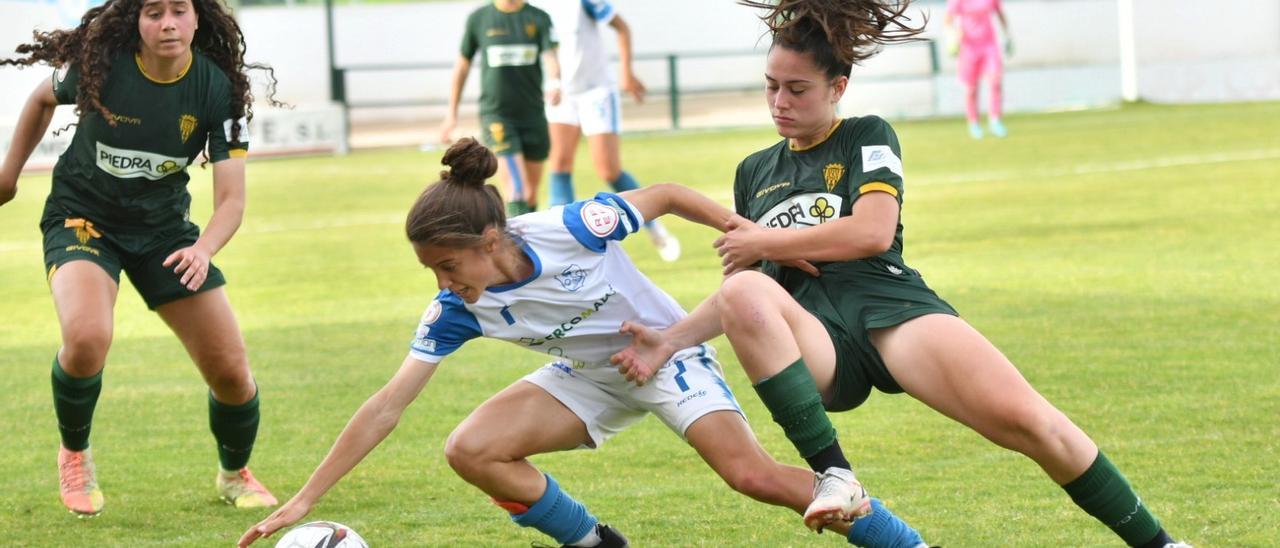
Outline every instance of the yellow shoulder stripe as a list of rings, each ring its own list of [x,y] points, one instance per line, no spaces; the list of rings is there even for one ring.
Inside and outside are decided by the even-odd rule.
[[[885,192],[895,197],[899,196],[899,191],[893,186],[883,182],[875,181],[866,183],[859,187],[859,195],[877,191]]]
[[[243,149],[230,149],[228,154],[230,158],[243,158],[247,156],[247,150]]]

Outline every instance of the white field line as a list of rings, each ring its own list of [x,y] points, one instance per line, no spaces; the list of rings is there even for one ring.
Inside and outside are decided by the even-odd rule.
[[[1040,169],[1013,171],[972,172],[941,176],[926,176],[909,178],[909,185],[926,185],[1017,180],[1028,180],[1105,173],[1136,171],[1174,167],[1280,159],[1280,148],[1244,150],[1203,154],[1171,156],[1139,160],[1086,164],[1065,168]]]
[[[1192,155],[1180,155],[1140,160],[1087,164],[1064,169],[1046,169],[1023,171],[999,171],[973,172],[942,176],[909,177],[909,184],[915,186],[1040,179],[1103,173],[1123,172],[1186,166],[1280,159],[1280,148],[1271,148]],[[307,231],[372,226],[394,225],[404,222],[403,212],[366,214],[310,220],[303,222],[288,222],[250,223],[240,229],[239,234],[264,234],[297,231]],[[40,248],[41,244],[38,238],[24,239],[18,240],[0,240],[0,253],[23,251]],[[722,202],[732,202],[732,189],[725,188],[712,194],[712,198]]]

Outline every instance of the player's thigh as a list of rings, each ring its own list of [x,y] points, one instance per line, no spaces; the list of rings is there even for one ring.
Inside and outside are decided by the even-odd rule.
[[[118,284],[102,266],[87,260],[73,260],[53,269],[50,280],[51,291],[61,330],[64,352],[72,353],[62,357],[62,366],[74,376],[84,377],[96,374],[102,367],[113,336],[113,312],[118,293]]]
[[[589,150],[597,175],[607,182],[615,181],[621,174],[620,136],[615,133],[602,133],[587,136]]]
[[[521,379],[493,396],[478,407],[456,427],[449,440],[450,450],[477,456],[482,455],[494,460],[516,460],[543,453],[568,450],[591,445],[591,439],[582,420],[543,388]]]
[[[553,172],[572,172],[578,142],[582,133],[577,125],[558,123],[553,121],[549,125],[549,132],[551,137],[550,168]]]
[[[719,293],[722,305],[721,314],[731,314],[751,318],[780,318],[786,325],[786,330],[774,332],[774,337],[792,337],[825,400],[829,398],[834,387],[836,364],[836,351],[831,336],[822,321],[767,275],[756,271],[745,271],[732,275],[723,282]],[[726,302],[732,305],[725,307]]]
[[[1011,362],[984,337],[960,318],[945,314],[930,314],[915,318],[897,326],[872,330],[872,341],[893,377],[907,393],[946,415],[967,425],[994,441],[1004,444],[1004,433],[1016,417],[1035,416],[1053,408],[1026,380]]]
[[[235,404],[243,403],[251,399],[255,391],[248,363],[244,341],[233,310],[223,288],[219,287],[161,305],[155,310],[180,340],[218,399],[224,403]]]

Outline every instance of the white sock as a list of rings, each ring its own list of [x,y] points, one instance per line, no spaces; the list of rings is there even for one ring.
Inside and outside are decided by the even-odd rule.
[[[594,547],[601,543],[603,539],[597,533],[598,525],[590,528],[587,534],[581,538],[568,544],[570,546],[585,548]]]

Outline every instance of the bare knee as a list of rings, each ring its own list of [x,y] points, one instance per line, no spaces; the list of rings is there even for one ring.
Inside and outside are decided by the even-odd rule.
[[[446,442],[444,450],[446,460],[452,469],[461,477],[469,480],[479,477],[487,464],[493,460],[493,456],[487,451],[488,444],[472,432],[468,430],[464,424],[455,429],[449,436]]]
[[[73,376],[80,377],[92,376],[102,369],[112,340],[112,330],[110,326],[80,326],[63,333],[63,347],[59,355],[59,360],[62,368]]]
[[[242,345],[238,347],[220,348],[204,352],[194,357],[205,381],[218,401],[232,405],[248,402],[257,391],[248,363],[246,353]]]
[[[779,289],[770,277],[755,271],[744,271],[725,279],[718,293],[718,306],[722,322],[726,330],[749,326],[761,317],[761,310],[771,302],[767,297],[773,291]]]
[[[1061,453],[1068,445],[1067,433],[1074,429],[1069,420],[1059,411],[1046,403],[1041,406],[1026,406],[1008,410],[1002,414],[998,433],[993,437],[993,441],[1005,447],[1022,453],[1038,461],[1047,456]]]

